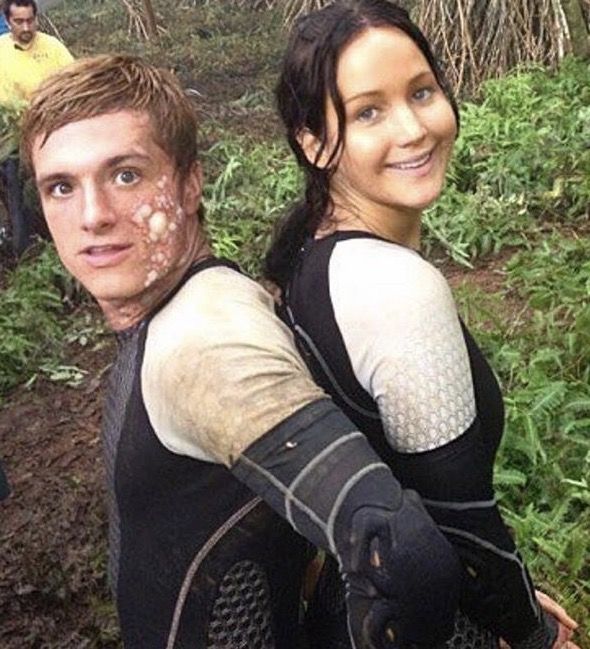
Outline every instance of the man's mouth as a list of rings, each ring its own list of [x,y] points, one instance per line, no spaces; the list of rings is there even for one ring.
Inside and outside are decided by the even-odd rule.
[[[105,267],[115,265],[124,259],[132,246],[128,244],[105,244],[101,245],[89,246],[81,250],[81,254],[85,259],[87,263],[94,267]]]

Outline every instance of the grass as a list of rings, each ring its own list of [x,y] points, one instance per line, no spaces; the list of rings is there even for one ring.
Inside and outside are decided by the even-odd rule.
[[[462,127],[444,196],[426,215],[425,247],[427,254],[443,249],[453,259],[468,267],[502,253],[506,258],[503,288],[492,292],[466,285],[456,291],[460,310],[497,372],[507,400],[507,429],[495,474],[501,505],[538,582],[567,606],[568,611],[582,623],[590,619],[590,484],[590,303],[590,247],[587,240],[590,197],[590,82],[587,64],[568,59],[556,75],[542,70],[519,71],[505,78],[485,83],[480,102],[462,104]],[[50,15],[76,55],[120,50],[139,54],[177,71],[185,84],[204,88],[207,96],[200,102],[208,227],[217,253],[238,260],[247,271],[257,276],[272,226],[300,191],[300,176],[272,118],[271,89],[283,41],[278,14],[235,10],[223,2],[154,3],[164,31],[157,44],[128,37],[126,15],[120,3],[83,0],[58,6]],[[97,336],[93,323],[62,319],[70,310],[63,297],[72,289],[50,248],[44,248],[39,256],[24,263],[4,279],[0,305],[0,396],[39,373],[75,383],[80,377],[67,361],[66,341],[92,342]],[[585,628],[577,639],[584,649],[590,649],[590,631]]]
[[[557,231],[533,248],[519,252],[506,264],[506,287],[492,296],[464,287],[457,292],[460,307],[469,326],[481,342],[502,383],[507,411],[507,426],[496,470],[496,484],[505,516],[517,535],[519,545],[539,583],[566,605],[569,612],[581,622],[586,622],[590,608],[590,482],[590,332],[590,239],[567,236]],[[516,302],[520,305],[516,314],[504,306]],[[587,642],[590,638],[587,627],[583,632]]]
[[[58,260],[52,246],[45,245],[39,254],[27,262],[21,264],[5,278],[5,286],[0,296],[0,400],[11,389],[18,384],[31,379],[41,366],[48,364],[64,353],[63,342],[63,329],[60,318],[65,309],[63,296],[72,282],[66,274]]]

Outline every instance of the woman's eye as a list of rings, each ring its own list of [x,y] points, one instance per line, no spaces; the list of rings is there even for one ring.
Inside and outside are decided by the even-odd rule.
[[[434,93],[434,88],[430,86],[418,89],[413,95],[413,98],[418,101],[425,101],[429,99]]]
[[[376,107],[366,107],[357,113],[356,116],[357,121],[368,122],[373,120],[378,116],[378,111]]]
[[[57,182],[48,187],[48,194],[53,197],[63,197],[70,194],[72,192],[72,188],[70,184],[66,182]]]
[[[121,171],[117,173],[115,179],[118,184],[125,185],[130,185],[134,183],[139,179],[139,175],[133,170],[126,169]]]

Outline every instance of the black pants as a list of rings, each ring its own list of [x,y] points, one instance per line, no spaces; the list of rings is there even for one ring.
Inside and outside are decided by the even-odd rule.
[[[16,255],[20,256],[32,242],[33,227],[31,215],[25,207],[23,197],[23,183],[20,176],[19,169],[19,161],[18,157],[10,157],[3,162],[1,166],[2,180],[6,195],[6,204],[11,225],[11,231],[12,246]]]
[[[2,466],[0,462],[0,501],[8,497],[10,493],[10,489],[5,475]]]

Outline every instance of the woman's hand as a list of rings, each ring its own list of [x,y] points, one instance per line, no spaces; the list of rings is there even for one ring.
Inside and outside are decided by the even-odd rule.
[[[578,625],[567,613],[563,607],[556,603],[553,599],[543,592],[536,590],[536,596],[541,608],[555,619],[558,625],[558,634],[552,649],[581,649],[576,643],[571,641],[572,634],[577,629]],[[510,649],[510,646],[501,638],[499,644],[500,649]]]
[[[579,626],[567,613],[563,607],[558,604],[550,597],[546,594],[537,590],[536,595],[542,609],[554,617],[558,624],[558,635],[552,649],[580,649],[575,643],[570,640],[575,629]]]

